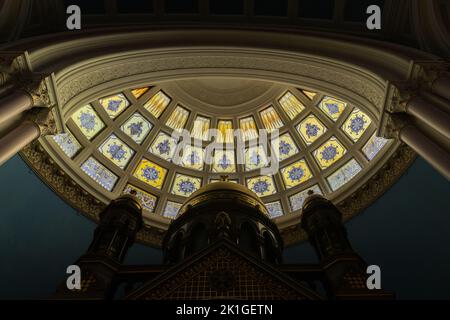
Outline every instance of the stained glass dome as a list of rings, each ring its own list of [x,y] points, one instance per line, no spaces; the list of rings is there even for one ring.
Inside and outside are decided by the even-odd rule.
[[[352,105],[339,97],[320,92],[311,88],[300,88],[276,86],[278,93],[248,107],[240,109],[223,107],[220,103],[208,112],[207,108],[198,108],[194,99],[182,99],[173,85],[159,84],[151,84],[137,88],[132,87],[99,97],[73,109],[66,118],[66,132],[52,137],[52,143],[64,154],[65,160],[80,171],[80,175],[101,189],[111,199],[123,193],[135,192],[142,202],[146,216],[157,215],[168,219],[174,219],[183,201],[202,186],[221,180],[223,175],[230,181],[242,184],[258,195],[266,205],[272,219],[295,213],[299,213],[308,190],[325,195],[332,199],[342,189],[346,188],[376,161],[389,141],[375,136],[376,127],[374,119],[362,106]],[[179,158],[174,162],[175,152],[180,141],[172,134],[183,129],[190,131],[192,143],[184,147]],[[259,137],[259,129],[265,129],[269,132],[279,129],[279,136],[269,141],[267,148],[250,143]],[[226,149],[214,152],[212,163],[205,162],[205,148],[212,141],[226,145]],[[244,146],[244,163],[237,161],[237,138],[229,129],[241,129]],[[261,174],[260,169],[269,166],[269,156],[274,154],[278,158],[279,168],[275,174]],[[209,129],[217,129],[218,135],[212,138]]]

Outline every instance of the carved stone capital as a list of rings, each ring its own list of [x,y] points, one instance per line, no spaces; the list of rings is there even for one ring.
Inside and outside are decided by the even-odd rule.
[[[450,60],[441,59],[437,60],[431,60],[415,61],[412,66],[411,71],[410,78],[417,83],[418,87],[426,89],[430,89],[433,85],[433,84],[437,79],[445,74],[448,74],[448,70],[450,66]]]
[[[29,94],[33,102],[33,107],[39,107],[48,108],[53,106],[53,102],[50,95],[49,88],[46,78],[24,78],[26,79],[21,79],[16,83],[16,87],[24,91]]]
[[[51,108],[35,107],[27,112],[26,119],[31,121],[35,123],[39,128],[42,136],[51,135],[57,134],[58,132],[55,119]]]
[[[414,84],[409,82],[396,82],[394,83],[389,83],[387,87],[386,97],[385,102],[384,111],[390,113],[401,113],[406,112],[407,105],[413,98],[417,96],[418,92]]]
[[[401,130],[407,126],[411,125],[409,118],[406,114],[396,113],[391,113],[385,112],[382,117],[382,119],[378,131],[378,135],[387,139],[399,139],[399,134]]]

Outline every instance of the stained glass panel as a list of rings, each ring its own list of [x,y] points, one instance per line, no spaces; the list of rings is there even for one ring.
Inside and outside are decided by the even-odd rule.
[[[170,127],[175,130],[179,130],[183,129],[188,119],[189,115],[189,111],[184,108],[178,105],[170,116],[166,123],[166,125]]]
[[[313,154],[317,161],[321,169],[325,169],[340,159],[346,152],[345,147],[333,136],[326,142],[313,152]]]
[[[97,113],[92,107],[91,105],[85,105],[77,110],[71,117],[72,119],[80,130],[86,137],[86,138],[90,140],[100,132],[105,126],[104,122],[100,118]]]
[[[201,170],[203,169],[204,161],[204,151],[202,148],[193,146],[186,146],[184,149],[181,164],[184,167],[196,170]]]
[[[307,189],[295,194],[290,197],[289,198],[292,211],[294,211],[302,209],[302,208],[304,201],[308,196],[308,191],[311,190],[316,194],[322,194],[322,192],[319,186],[317,185],[313,185]]]
[[[302,90],[303,93],[309,100],[313,100],[316,95],[316,93],[311,91],[306,90]]]
[[[355,159],[352,159],[327,178],[327,180],[332,190],[335,191],[341,187],[349,181],[359,173],[362,169],[361,167]]]
[[[180,174],[176,174],[172,188],[172,194],[179,195],[179,196],[188,197],[193,193],[198,190],[201,186],[201,178],[198,178]]]
[[[171,219],[175,219],[177,216],[182,204],[170,201],[167,201],[164,211],[163,216],[164,216]]]
[[[214,154],[214,158],[212,167],[212,171],[215,172],[231,173],[236,171],[235,160],[235,154],[233,150],[216,150]]]
[[[304,142],[308,145],[312,144],[315,141],[324,134],[328,129],[323,125],[321,121],[312,114],[311,114],[303,120],[297,127],[297,130],[300,134]]]
[[[264,126],[269,133],[276,129],[277,129],[283,126],[284,124],[276,111],[273,107],[270,107],[260,112],[261,119],[263,123]]]
[[[171,99],[161,91],[159,91],[146,102],[143,107],[151,113],[155,118],[159,118],[164,111],[170,103]]]
[[[347,104],[346,103],[331,97],[324,97],[321,102],[320,101],[319,107],[326,115],[334,121],[336,121],[342,113],[344,110]]]
[[[210,128],[210,119],[201,116],[197,116],[194,122],[191,134],[193,138],[206,141],[209,137],[208,136],[208,131]]]
[[[308,180],[313,176],[305,160],[302,159],[286,167],[281,169],[281,173],[287,189],[291,188],[300,184]]]
[[[293,119],[305,109],[305,107],[291,92],[287,92],[279,101],[280,104],[285,112],[289,117],[291,120]]]
[[[130,104],[126,97],[122,94],[118,94],[112,96],[106,97],[99,100],[100,103],[103,107],[109,116],[109,117],[113,119],[115,118],[129,106]]]
[[[81,170],[87,174],[87,175],[104,188],[109,191],[113,189],[115,184],[118,179],[118,177],[109,170],[95,159],[93,157],[89,157],[81,166]]]
[[[177,140],[174,138],[163,132],[160,132],[153,142],[148,151],[155,155],[168,161],[171,161],[176,150],[177,146]]]
[[[112,162],[122,169],[124,169],[131,159],[135,152],[116,136],[113,134],[109,137],[100,145],[99,150],[102,154]]]
[[[298,153],[300,151],[299,150],[289,133],[285,133],[278,138],[272,140],[272,149],[277,150],[278,148],[278,152],[277,156],[279,161],[282,161]]]
[[[370,161],[375,158],[375,157],[379,152],[386,144],[389,140],[381,137],[377,137],[374,133],[369,140],[367,142],[362,149],[363,152],[367,158]]]
[[[82,147],[80,143],[76,139],[70,132],[66,132],[66,133],[57,134],[51,137],[53,138],[53,139],[58,145],[61,149],[68,157],[73,158],[78,152]]]
[[[240,128],[242,131],[244,141],[246,141],[258,138],[258,133],[257,129],[256,124],[253,117],[251,116],[241,119],[240,120]]]
[[[275,218],[283,215],[283,211],[282,206],[280,201],[274,201],[276,202],[266,203],[265,205],[268,210],[269,214],[269,215],[271,218]]]
[[[140,180],[151,186],[156,188],[161,189],[164,182],[167,170],[152,162],[144,158],[141,161],[135,170],[133,175]]]
[[[144,210],[148,210],[148,211],[153,213],[155,210],[157,201],[157,197],[151,194],[146,192],[141,189],[129,184],[128,183],[123,192],[123,194],[131,194],[133,190],[136,194],[134,195],[139,199]]]
[[[231,120],[219,120],[217,130],[218,128],[219,133],[217,138],[217,142],[222,143],[233,143],[234,139],[233,125]]]
[[[223,180],[217,179],[212,179],[211,178],[210,183],[220,182],[223,182]],[[234,183],[238,183],[240,182],[236,179],[230,179],[226,181],[229,182]]]
[[[136,143],[141,144],[147,136],[150,131],[153,127],[151,123],[144,118],[141,114],[135,113],[121,126],[121,130],[136,142]]]
[[[262,146],[254,146],[256,147],[252,147],[245,149],[245,171],[249,171],[265,167],[268,163],[267,157],[265,152]]]
[[[256,177],[247,179],[247,187],[255,193],[260,197],[268,196],[276,193],[276,189],[272,176],[258,176],[260,177]]]
[[[149,87],[141,87],[143,88],[138,88],[131,90],[132,93],[135,98],[138,99],[149,90]]]
[[[342,130],[355,142],[362,136],[371,123],[371,119],[363,112],[357,108],[355,108],[342,126]]]

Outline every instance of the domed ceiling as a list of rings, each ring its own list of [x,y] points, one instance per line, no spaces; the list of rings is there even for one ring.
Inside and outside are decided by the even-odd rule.
[[[310,88],[292,87],[270,82],[230,78],[200,78],[149,84],[142,87],[133,87],[100,95],[95,99],[72,109],[65,114],[67,132],[48,138],[48,146],[62,161],[62,169],[83,182],[87,191],[104,203],[122,194],[135,191],[143,204],[146,227],[166,225],[177,216],[181,204],[194,192],[204,185],[224,179],[246,186],[260,197],[267,207],[270,217],[283,222],[283,217],[301,213],[301,208],[308,190],[325,195],[330,199],[341,201],[351,194],[387,160],[385,156],[393,142],[375,136],[377,119],[362,106],[353,105],[336,96],[329,95]],[[179,137],[182,128],[188,131],[192,139],[180,148],[183,139]],[[261,128],[270,133],[279,132],[279,137],[269,135],[266,143],[261,144]],[[207,152],[212,141],[225,147],[212,153],[210,159]],[[276,172],[265,174],[260,170],[268,167],[275,162],[279,163]],[[235,135],[233,129],[241,129],[240,134]],[[209,129],[217,129],[215,136]]]

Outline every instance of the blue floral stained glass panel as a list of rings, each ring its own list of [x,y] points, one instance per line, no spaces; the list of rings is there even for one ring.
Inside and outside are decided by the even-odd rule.
[[[181,209],[182,204],[170,201],[169,200],[166,204],[166,206],[163,215],[164,216],[171,219],[175,219],[177,217],[180,207]]]
[[[359,173],[362,169],[358,162],[354,159],[352,159],[327,178],[327,180],[332,190],[335,191],[337,190],[348,182]]]
[[[303,204],[308,195],[308,193],[310,190],[314,192],[314,194],[322,194],[322,192],[319,186],[318,185],[314,185],[309,188],[291,196],[289,199],[292,211],[294,211],[302,209]]]
[[[113,189],[115,184],[118,179],[118,177],[100,163],[92,157],[90,157],[81,165],[81,169],[91,178],[98,183],[107,190],[110,191]]]
[[[68,132],[66,133],[57,134],[52,137],[53,139],[58,145],[61,149],[68,157],[73,158],[73,157],[82,147],[81,145],[71,133]]]
[[[363,152],[367,158],[367,159],[371,161],[389,141],[388,139],[385,139],[381,137],[377,137],[375,133],[367,142],[362,149]]]
[[[283,210],[282,209],[281,202],[279,201],[274,201],[276,202],[266,203],[265,205],[268,210],[269,214],[270,217],[273,218],[284,215],[283,214]]]

